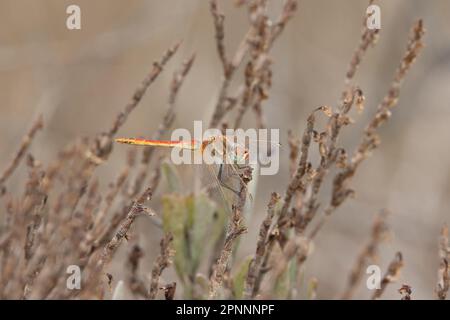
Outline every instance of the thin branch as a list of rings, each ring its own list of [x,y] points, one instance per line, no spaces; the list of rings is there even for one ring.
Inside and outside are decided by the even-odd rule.
[[[289,155],[290,162],[289,169],[290,175],[293,176],[296,172],[297,166],[297,162],[300,149],[300,139],[296,138],[292,131],[290,129],[288,132],[288,140],[290,152]]]
[[[169,97],[168,102],[168,108],[164,116],[163,121],[157,131],[154,135],[152,139],[156,140],[160,140],[166,132],[172,125],[175,119],[175,111],[177,99],[179,91],[183,84],[186,77],[190,71],[193,64],[195,60],[195,54],[192,54],[188,59],[184,61],[180,69],[174,72],[170,87]],[[145,164],[149,164],[154,148],[147,148],[144,150],[144,154],[142,162]]]
[[[450,274],[449,261],[450,257],[449,236],[449,231],[448,227],[445,223],[441,230],[440,240],[439,245],[439,250],[440,264],[438,272],[438,282],[436,290],[436,294],[440,300],[445,300],[450,287]]]
[[[167,50],[162,57],[159,62],[154,62],[153,67],[149,74],[145,78],[140,85],[135,91],[130,102],[126,105],[123,111],[119,113],[115,121],[107,134],[112,138],[118,131],[125,122],[129,115],[137,106],[142,99],[145,93],[149,87],[156,79],[162,71],[165,65],[176,52],[178,49],[181,43],[179,42]]]
[[[180,43],[177,43],[166,51],[158,62],[153,62],[153,68],[136,89],[131,99],[131,100],[117,116],[109,130],[105,133],[101,133],[97,136],[93,145],[87,157],[95,164],[101,163],[108,157],[112,150],[113,146],[112,142],[114,137],[122,126],[123,126],[131,113],[139,104],[147,90],[160,74],[166,64],[179,48]]]
[[[143,252],[139,245],[134,245],[128,255],[128,265],[130,268],[130,273],[128,278],[129,280],[129,285],[132,292],[137,295],[142,297],[146,297],[147,293],[146,287],[144,283],[138,274],[139,265],[141,260],[143,256]]]
[[[171,263],[171,258],[174,253],[171,248],[171,244],[173,240],[173,235],[170,233],[166,233],[160,243],[160,253],[155,262],[152,270],[152,274],[149,293],[148,295],[148,299],[154,300],[158,292],[159,286],[159,279],[164,269],[166,269]]]
[[[357,47],[353,53],[348,70],[347,69],[346,75],[345,84],[349,85],[361,63],[361,62],[369,47],[374,46],[378,39],[379,33],[379,29],[369,29],[367,26],[367,19],[370,15],[366,15],[363,20],[363,28],[361,34],[361,38],[359,43]],[[370,0],[369,5],[371,5],[375,0]]]
[[[169,284],[168,284],[163,287],[159,288],[163,290],[164,290],[164,295],[166,300],[173,300],[176,292],[176,282],[174,282]]]
[[[180,89],[195,60],[195,54],[192,54],[188,59],[184,61],[180,69],[174,72],[170,87],[168,103],[168,107],[164,116],[163,120],[158,129],[153,135],[152,140],[160,140],[167,131],[173,124],[175,120],[175,111],[177,99]],[[131,185],[132,186],[130,192],[131,196],[135,196],[140,192],[149,172],[149,166],[155,153],[155,148],[145,148],[143,151],[142,159],[139,171]],[[156,171],[160,170],[162,159],[160,156],[154,165]],[[157,186],[153,184],[153,177],[150,185],[155,192]]]
[[[388,232],[388,228],[386,223],[386,219],[388,214],[387,211],[383,211],[376,215],[372,228],[371,237],[368,243],[364,247],[360,253],[354,266],[353,267],[348,279],[347,287],[343,295],[342,294],[342,299],[351,299],[354,293],[364,274],[364,270],[369,261],[373,260],[377,257],[378,248],[381,242],[385,239]]]
[[[321,111],[328,115],[330,111],[329,107],[325,106],[321,106],[313,111],[307,119],[307,126],[303,134],[301,146],[301,154],[297,168],[289,184],[285,194],[282,208],[280,214],[279,218],[279,222],[283,222],[287,214],[291,201],[295,194],[299,190],[304,191],[305,187],[302,180],[307,172],[308,167],[309,163],[307,162],[313,133],[314,129],[315,118],[315,114],[317,111]]]
[[[223,69],[223,77],[219,92],[219,96],[215,106],[213,114],[210,121],[209,127],[213,128],[217,127],[224,116],[229,110],[226,105],[228,98],[228,90],[235,71],[242,61],[249,48],[248,40],[250,36],[250,30],[246,33],[236,51],[230,62],[226,56],[226,50],[224,40],[224,16],[218,7],[217,0],[210,0],[210,10],[213,17],[216,35],[215,35],[218,53]]]
[[[229,63],[226,54],[224,39],[225,35],[224,30],[224,21],[225,17],[223,13],[219,11],[217,0],[210,0],[210,11],[213,17],[215,30],[215,34],[217,49],[218,54],[223,67],[223,71],[225,78],[229,71]]]
[[[411,286],[404,284],[403,284],[401,288],[398,291],[402,296],[401,300],[411,300],[412,289]]]
[[[297,9],[298,4],[296,0],[286,0],[283,6],[282,12],[272,29],[272,33],[270,39],[269,48],[270,48],[283,31],[285,27],[289,21],[294,15]]]
[[[121,224],[118,230],[114,236],[109,243],[105,246],[103,255],[102,256],[102,260],[106,261],[110,260],[110,259],[126,236],[131,226],[138,215],[144,212],[149,213],[153,215],[155,213],[151,213],[145,210],[144,203],[145,202],[150,200],[152,196],[152,190],[149,188],[135,201],[125,220]]]
[[[225,273],[227,269],[235,240],[242,234],[247,232],[247,228],[243,224],[242,210],[243,210],[246,200],[247,192],[247,184],[251,181],[252,175],[252,170],[249,166],[240,176],[240,190],[238,197],[237,204],[233,204],[232,211],[232,216],[228,223],[227,232],[222,250],[216,264],[214,265],[212,274],[210,279],[209,294],[209,299],[214,299],[217,295],[217,291],[223,283]]]
[[[33,123],[27,134],[23,137],[22,142],[18,150],[10,163],[3,172],[0,176],[0,189],[3,185],[12,174],[19,164],[21,160],[25,155],[35,136],[37,132],[43,128],[43,118],[40,114],[37,119]]]
[[[412,29],[406,52],[403,57],[395,73],[393,82],[387,94],[378,107],[375,115],[366,127],[362,141],[357,147],[349,164],[336,175],[333,180],[332,193],[332,198],[329,205],[325,210],[324,216],[312,233],[313,236],[320,230],[328,218],[349,196],[353,194],[353,190],[347,187],[351,179],[355,174],[360,164],[370,156],[371,152],[379,146],[380,140],[377,131],[391,116],[391,109],[397,105],[401,86],[409,70],[415,61],[424,45],[423,38],[425,31],[422,20],[418,20],[414,25]]]
[[[105,266],[109,263],[129,231],[137,216],[143,213],[154,215],[154,213],[147,210],[147,209],[144,205],[145,202],[150,200],[152,196],[152,192],[149,187],[132,205],[126,217],[122,222],[119,227],[112,239],[106,244],[98,260],[95,265],[89,278],[87,282],[89,288],[96,285],[95,279],[98,279],[99,275],[103,273]]]
[[[395,282],[398,279],[400,272],[404,265],[402,256],[401,252],[397,252],[394,259],[390,264],[386,273],[381,281],[380,285],[380,289],[376,289],[372,297],[372,300],[379,299],[385,290],[388,284]]]
[[[272,223],[273,218],[275,214],[275,205],[280,201],[280,196],[276,193],[272,193],[270,201],[268,207],[267,215],[260,227],[259,235],[257,243],[256,251],[255,255],[250,264],[249,269],[246,280],[244,291],[244,297],[248,299],[255,296],[257,292],[254,291],[256,279],[260,277],[258,275],[261,271],[261,264],[265,255],[268,237],[270,227]]]

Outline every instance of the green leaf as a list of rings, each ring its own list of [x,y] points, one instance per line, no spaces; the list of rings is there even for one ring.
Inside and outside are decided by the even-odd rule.
[[[169,194],[162,197],[163,208],[162,212],[163,228],[165,232],[171,232],[174,236],[173,247],[175,251],[174,263],[176,271],[178,275],[185,285],[189,285],[192,280],[195,276],[203,258],[214,241],[212,241],[217,235],[214,227],[217,223],[216,210],[215,205],[204,193],[196,196],[192,195],[185,196],[173,194]],[[191,291],[188,287],[186,291]]]
[[[184,204],[185,202],[184,197],[177,195],[166,195],[162,197],[162,205],[163,209],[162,214],[163,228],[165,232],[170,232],[174,235],[173,246],[175,252],[174,263],[177,273],[182,281],[184,282],[185,278],[185,272],[187,269],[188,262],[186,258],[188,255],[188,249],[184,240],[185,220],[186,220],[187,212]]]
[[[201,194],[195,197],[190,195],[188,198],[188,228],[190,237],[191,251],[191,270],[192,274],[195,274],[205,253],[207,250],[209,245],[213,243],[210,239],[215,236],[211,232],[211,228],[214,222],[214,213],[216,210],[215,205],[205,194]]]

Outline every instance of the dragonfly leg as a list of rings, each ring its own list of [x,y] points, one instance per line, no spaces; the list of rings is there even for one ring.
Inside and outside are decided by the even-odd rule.
[[[240,181],[242,181],[242,180],[239,175],[244,172],[244,171],[250,167],[251,166],[247,164],[242,165],[242,166],[238,164],[235,165],[236,169],[236,174],[231,177]]]

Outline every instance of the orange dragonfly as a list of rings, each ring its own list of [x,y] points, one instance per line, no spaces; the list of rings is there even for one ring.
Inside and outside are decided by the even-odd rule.
[[[242,181],[239,175],[239,171],[248,167],[249,153],[248,149],[244,146],[235,142],[229,137],[222,135],[218,135],[216,136],[211,136],[202,141],[196,140],[150,140],[138,138],[118,138],[114,140],[119,143],[141,146],[149,146],[184,149],[199,152],[203,157],[203,155],[207,149],[213,156],[219,156],[223,160],[219,165],[218,169],[209,169],[211,175],[213,175],[217,183],[221,186],[231,191],[236,194],[239,192],[227,184],[226,180],[234,176]],[[242,166],[239,164],[245,164]]]

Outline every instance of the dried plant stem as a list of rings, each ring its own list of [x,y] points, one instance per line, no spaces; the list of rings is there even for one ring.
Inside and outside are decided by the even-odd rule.
[[[292,225],[291,217],[295,216],[294,223],[297,233],[302,234],[315,215],[318,208],[317,196],[325,176],[334,162],[343,169],[336,176],[333,181],[332,197],[329,206],[325,208],[323,217],[311,234],[310,240],[316,235],[327,219],[353,192],[354,191],[346,187],[348,181],[354,174],[358,166],[378,144],[376,130],[390,115],[390,110],[397,102],[401,84],[407,72],[423,47],[422,40],[424,33],[423,23],[420,19],[414,26],[407,50],[395,74],[394,79],[388,94],[378,108],[377,113],[366,129],[363,140],[349,164],[340,160],[341,155],[346,155],[345,150],[336,148],[336,143],[341,127],[348,125],[350,121],[347,114],[354,103],[361,105],[364,100],[360,88],[353,88],[350,95],[346,90],[339,112],[332,114],[327,127],[327,132],[322,134],[329,142],[327,146],[322,139],[322,135],[314,133],[314,113],[309,117],[302,141],[301,154],[299,164],[286,192],[277,225],[281,246],[286,245],[284,231]],[[308,152],[313,135],[317,136],[321,158],[318,168],[313,171],[312,180],[306,174],[308,166]],[[293,215],[287,215],[293,197],[300,191],[302,195],[307,191],[308,182],[311,182],[311,191],[301,207],[301,211],[293,210]],[[297,254],[298,258],[298,268],[305,261],[306,256]],[[351,63],[355,69],[360,61]],[[355,74],[351,74],[348,79],[352,78]],[[325,113],[330,113],[328,109]]]
[[[291,177],[296,173],[298,156],[300,151],[300,139],[296,138],[291,130],[289,130],[288,133],[288,140],[290,152],[289,155],[290,162],[289,163],[289,170]]]
[[[378,107],[375,115],[366,127],[363,138],[356,150],[351,160],[333,179],[332,194],[332,198],[329,205],[325,210],[325,214],[313,232],[315,235],[324,224],[328,216],[332,214],[349,196],[353,194],[353,190],[348,187],[350,180],[355,174],[360,164],[369,157],[372,151],[377,148],[380,142],[377,132],[378,128],[390,118],[391,114],[391,109],[397,105],[400,91],[401,85],[408,71],[416,59],[424,45],[422,41],[425,32],[422,20],[418,20],[413,26],[409,42],[408,41],[407,49],[394,76],[394,79],[387,94]]]
[[[123,186],[125,182],[128,177],[132,166],[129,165],[125,168],[124,168],[117,178],[115,182],[107,195],[106,195],[104,208],[102,208],[97,214],[95,218],[94,225],[95,226],[99,226],[101,222],[108,214],[113,204],[114,200],[117,196],[120,190]]]
[[[282,241],[284,245],[286,236],[284,233],[292,226],[290,219],[287,213],[293,198],[296,194],[304,192],[305,188],[303,178],[309,169],[310,165],[307,161],[314,128],[315,118],[315,113],[320,110],[326,112],[327,112],[327,108],[321,107],[311,113],[307,120],[307,126],[303,134],[300,150],[301,153],[299,161],[285,194],[283,201],[283,205],[280,211],[277,222],[270,233],[272,236],[268,243],[259,273],[257,275],[253,290],[256,294],[259,290],[265,273],[269,270],[270,266],[269,266],[271,254],[277,239]]]
[[[250,263],[249,269],[246,280],[245,284],[244,293],[244,298],[248,299],[253,297],[257,294],[254,290],[255,286],[255,282],[258,277],[258,275],[261,271],[261,265],[265,254],[269,231],[275,212],[275,205],[280,201],[280,196],[276,193],[272,193],[270,201],[268,205],[268,210],[267,215],[261,225],[259,233],[259,237],[257,243],[256,252],[254,257]]]
[[[223,247],[216,263],[212,269],[212,274],[210,278],[209,291],[209,299],[214,299],[217,295],[217,291],[223,283],[225,273],[227,269],[230,257],[231,257],[233,246],[237,238],[244,233],[247,232],[247,228],[243,224],[242,210],[243,210],[246,200],[247,192],[247,184],[251,181],[252,175],[252,170],[249,166],[240,176],[240,190],[238,196],[237,203],[233,204],[232,211],[232,216],[231,216],[227,227],[227,231]]]
[[[228,90],[235,71],[242,61],[249,48],[248,41],[249,31],[244,37],[236,51],[232,60],[229,61],[226,54],[226,50],[224,40],[225,37],[224,32],[224,15],[219,11],[217,0],[210,0],[210,10],[214,21],[215,31],[216,35],[215,35],[218,53],[223,69],[223,77],[218,99],[216,103],[214,111],[210,121],[209,127],[214,128],[219,126],[221,120],[229,109],[226,106],[226,102],[228,98]]]
[[[390,264],[386,273],[381,281],[380,285],[380,289],[376,289],[372,297],[372,301],[373,300],[380,298],[387,286],[389,284],[396,281],[398,279],[400,272],[404,265],[402,255],[400,252],[397,252],[394,259]]]
[[[21,160],[25,155],[35,136],[37,132],[43,128],[43,118],[40,114],[37,119],[33,123],[27,134],[23,137],[22,142],[18,150],[12,160],[0,176],[0,188],[2,188],[4,184],[7,180],[12,174],[19,164]]]
[[[83,141],[80,146],[79,155],[81,159],[76,159],[75,165],[77,169],[72,168],[73,176],[67,188],[67,192],[62,192],[58,206],[58,211],[63,210],[68,210],[71,216],[75,211],[80,199],[84,196],[89,184],[92,176],[97,166],[107,160],[113,149],[113,138],[126,121],[131,112],[138,106],[148,88],[156,79],[162,71],[165,65],[178,49],[179,43],[174,46],[167,50],[159,62],[155,62],[151,71],[135,91],[130,102],[125,107],[117,116],[112,126],[107,132],[99,133],[91,144],[89,141]]]
[[[303,209],[304,213],[296,212],[297,217],[295,223],[297,231],[302,232],[313,218],[318,207],[315,201],[324,177],[332,164],[336,160],[335,145],[341,128],[346,122],[341,120],[341,113],[335,113],[330,119],[328,127],[329,134],[324,134],[324,138],[329,136],[330,145],[326,146],[324,142],[320,140],[320,148],[322,160],[313,181],[313,192]],[[314,130],[314,123],[315,121],[314,112],[308,117],[307,126],[303,135],[301,149],[301,157],[297,168],[288,186],[284,199],[284,203],[281,212],[279,221],[286,226],[287,214],[293,197],[304,193],[306,189],[304,178],[308,168],[308,155],[312,137]],[[369,30],[364,22],[364,26],[360,43],[354,53],[346,77],[346,86],[350,83],[356,72],[368,47],[376,42],[377,31]],[[350,99],[345,98],[349,96],[349,90],[347,87],[342,94],[343,98],[341,109],[344,115],[348,112],[354,100],[354,94],[351,94]],[[328,107],[322,107],[322,111],[331,116],[331,109]]]
[[[171,248],[171,244],[173,240],[173,235],[170,233],[166,233],[160,243],[160,253],[155,262],[152,271],[151,276],[150,291],[149,289],[148,299],[154,300],[158,292],[159,286],[159,279],[164,269],[166,269],[171,263],[171,258],[174,253]]]
[[[104,251],[102,255],[102,259],[103,263],[109,261],[123,240],[126,236],[131,226],[138,215],[146,211],[144,206],[144,202],[149,201],[152,195],[152,189],[147,189],[134,203],[125,220],[121,224],[118,230],[114,236],[109,243],[105,246]]]
[[[272,28],[272,30],[269,44],[269,48],[273,46],[273,44],[283,31],[289,21],[293,16],[297,9],[297,4],[298,6],[297,0],[285,0],[283,7],[282,12],[280,16],[277,20]]]
[[[315,117],[315,113],[319,110],[324,110],[324,107],[320,107],[312,112],[307,119],[307,125],[302,137],[300,153],[300,158],[297,167],[289,184],[284,197],[283,204],[278,221],[279,226],[283,225],[289,209],[292,199],[297,191],[303,192],[305,188],[304,184],[302,180],[306,173],[308,168],[309,163],[307,162],[313,133],[314,129]]]
[[[301,235],[296,234],[287,240],[282,249],[280,256],[272,257],[271,266],[272,273],[271,276],[271,292],[275,291],[276,287],[279,283],[281,278],[287,271],[288,266],[290,261],[296,256],[298,261],[298,266],[305,260],[310,252],[311,248],[311,244],[310,240],[305,237]]]
[[[163,120],[158,129],[155,133],[152,139],[156,140],[160,140],[166,132],[172,125],[175,119],[175,113],[176,103],[179,91],[195,60],[195,54],[192,54],[191,57],[184,61],[180,69],[176,71],[173,75],[172,81],[170,87],[169,97],[168,102],[168,107],[163,119]],[[154,148],[146,148],[144,151],[142,163],[149,164]]]
[[[195,54],[192,54],[188,59],[184,61],[180,69],[175,72],[171,82],[168,103],[168,107],[163,119],[163,120],[158,129],[153,135],[152,140],[161,140],[163,136],[173,124],[175,120],[175,111],[177,99],[180,89],[195,60]],[[144,148],[140,168],[136,177],[132,183],[131,196],[135,196],[140,192],[149,172],[149,166],[152,161],[155,152],[155,148]],[[157,172],[160,168],[163,157],[158,157],[154,166]],[[156,191],[157,184],[154,183],[154,178],[152,178],[151,184],[152,190]]]
[[[152,70],[150,72],[135,91],[130,102],[126,105],[124,109],[117,117],[113,125],[108,132],[108,136],[113,137],[118,131],[125,122],[130,114],[137,106],[142,99],[145,93],[149,87],[156,79],[162,71],[165,65],[176,52],[180,44],[181,43],[177,43],[166,51],[162,57],[159,62],[154,62]]]
[[[223,67],[223,71],[224,75],[227,75],[229,71],[229,63],[226,54],[224,39],[225,35],[224,30],[224,21],[225,17],[223,13],[219,12],[218,3],[217,5],[217,0],[211,0],[210,3],[210,11],[213,17],[215,30],[215,34],[217,49],[218,54]]]
[[[42,126],[42,116],[35,120],[11,161],[0,175],[0,196],[6,206],[0,229],[0,299],[39,299],[106,298],[112,288],[113,279],[121,277],[113,267],[121,245],[127,241],[138,216],[145,213],[160,230],[170,230],[174,233],[165,233],[160,243],[160,251],[152,268],[150,281],[143,281],[139,268],[144,253],[132,238],[129,255],[124,263],[126,282],[134,297],[153,299],[163,295],[168,300],[174,300],[177,282],[162,280],[162,273],[172,264],[173,247],[177,248],[177,270],[185,297],[206,298],[243,297],[247,299],[270,298],[296,298],[297,287],[304,278],[303,264],[313,251],[312,241],[332,214],[354,193],[350,184],[360,165],[380,143],[378,131],[389,118],[400,94],[401,85],[423,46],[424,28],[421,19],[414,26],[406,50],[386,95],[374,112],[352,154],[339,145],[342,131],[354,121],[350,117],[353,106],[362,111],[365,99],[361,90],[354,83],[356,75],[369,49],[377,42],[378,30],[368,30],[366,13],[361,36],[346,70],[344,88],[336,107],[320,106],[308,116],[302,137],[298,140],[289,132],[289,178],[282,198],[274,192],[268,204],[266,215],[259,229],[254,255],[245,274],[246,263],[236,271],[233,266],[240,236],[247,231],[243,216],[252,170],[239,169],[240,186],[229,216],[224,222],[223,210],[214,204],[216,195],[208,191],[199,203],[196,194],[178,194],[163,200],[164,217],[159,217],[145,205],[160,183],[164,153],[154,148],[144,148],[138,162],[136,148],[130,151],[126,165],[106,187],[101,175],[95,176],[95,170],[111,156],[114,139],[178,49],[179,43],[168,49],[150,69],[129,100],[105,130],[92,138],[80,138],[59,153],[55,161],[45,168],[29,154],[27,162],[29,175],[23,184],[23,191],[15,194],[6,189]],[[297,10],[297,0],[284,0],[279,15],[272,20],[269,8],[279,3],[266,0],[236,0],[248,10],[248,27],[234,52],[227,52],[225,33],[225,18],[218,0],[209,1],[222,77],[209,126],[223,130],[242,127],[247,112],[253,112],[256,127],[265,128],[267,124],[263,110],[271,89],[273,61],[271,51]],[[376,258],[380,245],[387,233],[385,211],[375,218],[370,238],[359,253],[350,273],[342,298],[353,298],[364,274],[364,268]],[[181,91],[193,66],[195,55],[190,55],[175,71],[171,80],[165,115],[150,139],[162,140],[174,123]],[[438,280],[435,290],[438,299],[447,299],[450,283],[448,228],[444,224],[440,235]],[[383,276],[380,289],[373,293],[373,299],[380,298],[388,285],[396,279],[403,265],[402,255],[398,253]],[[69,290],[67,267],[77,265],[82,273],[81,290]],[[112,298],[125,298],[124,281],[119,280]],[[186,176],[167,171],[171,185],[181,183]],[[404,284],[399,291],[405,301],[411,299],[411,288]],[[317,279],[311,279],[308,298],[317,296]],[[328,117],[325,126],[319,130],[318,125],[322,112]],[[325,199],[320,195],[328,192],[327,180],[331,180],[331,197]],[[209,267],[207,276],[196,272],[204,267]],[[244,73],[242,79],[237,79],[240,67]],[[317,213],[322,213],[321,220],[315,221]],[[213,242],[207,249],[203,242]]]
[[[360,253],[355,264],[352,269],[348,279],[347,287],[343,295],[342,294],[342,299],[351,299],[354,293],[364,274],[364,269],[369,261],[373,261],[376,257],[380,243],[385,239],[388,232],[388,228],[386,223],[386,219],[388,214],[384,209],[380,214],[376,215],[372,228],[371,237],[368,243],[364,247]]]
[[[128,155],[127,163],[124,169],[120,173],[110,188],[110,189],[104,200],[103,206],[100,206],[95,216],[92,217],[92,224],[88,229],[84,238],[81,242],[80,249],[80,258],[84,259],[85,257],[89,256],[89,253],[94,251],[108,241],[109,241],[108,235],[111,234],[121,221],[114,223],[116,219],[113,218],[112,221],[108,221],[107,217],[113,205],[114,201],[117,197],[121,188],[123,187],[135,163],[135,157],[136,153],[133,149]],[[129,210],[124,210],[125,214]],[[87,259],[83,261],[87,264]]]
[[[368,157],[370,152],[378,146],[379,140],[376,131],[391,115],[390,110],[397,105],[401,85],[408,71],[423,47],[422,39],[424,34],[424,29],[422,20],[418,20],[413,27],[412,31],[412,35],[408,44],[406,52],[394,76],[394,79],[386,96],[378,107],[377,112],[366,128],[365,134],[352,159],[351,163],[344,171],[337,175],[334,181],[332,205],[337,206],[344,200],[345,190],[343,191],[345,182],[354,175],[357,168],[362,161]]]
[[[87,153],[87,157],[89,161],[87,165],[89,169],[93,165],[98,165],[107,159],[111,152],[113,147],[113,138],[124,124],[133,110],[137,107],[147,90],[160,74],[166,64],[178,49],[180,43],[177,43],[166,51],[158,62],[154,62],[152,69],[135,91],[130,101],[116,117],[110,129],[105,133],[98,134],[91,148]]]
[[[245,112],[252,106],[255,112],[258,128],[265,128],[265,122],[262,110],[262,102],[268,97],[267,90],[271,85],[271,71],[269,67],[271,63],[268,54],[273,44],[282,32],[296,10],[297,6],[297,0],[287,0],[283,7],[281,15],[277,21],[273,23],[269,19],[266,13],[267,9],[267,1],[254,1],[248,4],[250,23],[250,27],[230,62],[227,57],[224,38],[224,15],[219,11],[217,0],[210,0],[210,9],[214,22],[218,55],[223,67],[223,80],[219,92],[219,96],[210,123],[210,127],[218,127],[225,114],[233,108],[237,99],[230,99],[235,103],[229,103],[228,107],[226,103],[230,101],[228,90],[235,71],[242,61],[246,53],[250,51],[250,60],[247,64],[245,72],[246,81],[244,90],[241,95],[242,101],[234,124],[234,128],[239,128]]]
[[[145,212],[148,214],[154,214],[149,212],[144,205],[145,202],[150,200],[152,195],[151,189],[150,188],[141,194],[141,195],[133,204],[126,217],[121,223],[119,228],[113,237],[105,246],[98,260],[95,265],[94,269],[91,274],[88,283],[87,281],[88,287],[96,283],[94,279],[98,279],[99,275],[103,273],[104,268],[109,262],[126,236],[135,220],[137,216]]]
[[[130,267],[129,282],[129,286],[132,292],[137,295],[142,297],[146,297],[147,293],[146,287],[144,281],[140,278],[138,274],[138,270],[141,258],[143,257],[143,252],[139,245],[134,245],[131,250],[128,256],[128,266]]]
[[[266,127],[265,121],[262,108],[263,101],[268,99],[269,95],[269,90],[272,84],[272,72],[271,68],[272,61],[269,55],[270,50],[276,40],[284,29],[287,23],[293,16],[297,7],[297,0],[286,0],[280,17],[277,22],[272,22],[267,15],[267,1],[255,1],[248,4],[251,27],[251,35],[249,39],[250,45],[250,60],[247,64],[245,71],[245,90],[242,95],[241,106],[240,104],[234,124],[234,128],[240,128],[245,113],[251,106],[255,114],[257,127],[262,129]]]
[[[442,228],[440,237],[439,250],[440,264],[438,272],[438,281],[436,291],[437,297],[441,300],[445,300],[450,287],[450,274],[449,261],[450,257],[449,236],[449,230],[446,224]]]
[[[368,16],[366,15],[363,20],[363,27],[360,41],[356,49],[353,53],[348,70],[347,69],[345,84],[349,85],[361,63],[361,62],[369,47],[375,45],[378,38],[379,33],[380,29],[368,29],[367,24],[367,20]],[[370,0],[369,5],[373,4],[374,0]]]
[[[411,300],[412,289],[411,286],[404,284],[403,284],[401,288],[398,291],[402,296],[401,300]]]
[[[173,300],[176,292],[176,282],[171,282],[173,283],[168,284],[161,288],[163,290],[164,290],[165,299],[168,300]]]

